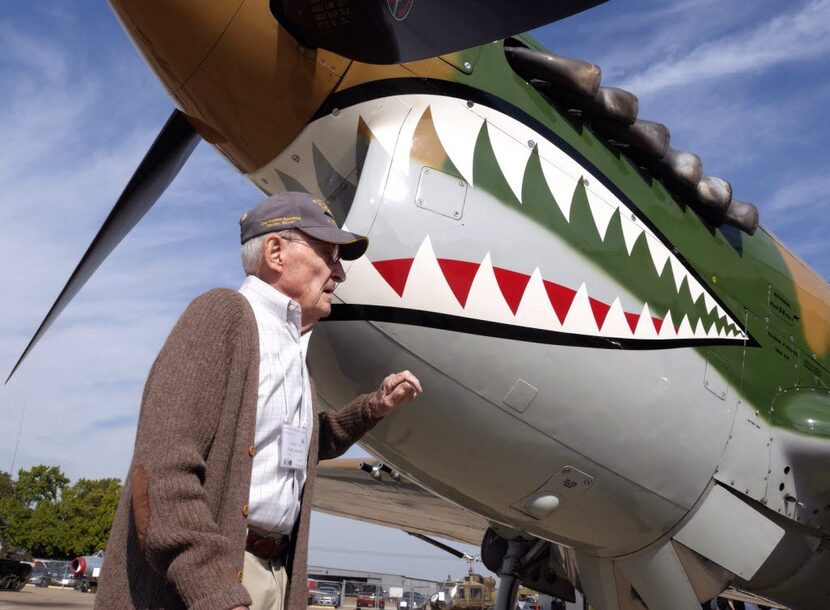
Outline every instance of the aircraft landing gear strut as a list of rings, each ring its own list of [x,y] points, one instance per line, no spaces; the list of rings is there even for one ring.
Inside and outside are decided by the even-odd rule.
[[[482,541],[481,554],[482,561],[489,570],[499,575],[500,582],[495,606],[493,610],[514,610],[519,587],[523,585],[541,593],[545,593],[562,600],[575,601],[574,588],[565,570],[556,545],[542,539],[528,539],[515,530],[497,530],[492,527],[486,531]]]
[[[502,560],[501,565],[497,573],[500,577],[500,581],[496,603],[494,610],[513,610],[515,607],[518,590],[521,583],[518,577],[520,564],[527,542],[520,539],[507,541],[507,550]]]

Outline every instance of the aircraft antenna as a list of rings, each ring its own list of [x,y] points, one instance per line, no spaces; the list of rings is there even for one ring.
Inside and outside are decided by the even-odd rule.
[[[28,398],[28,392],[24,397],[23,407],[18,431],[14,449],[12,457],[10,470],[9,472],[10,476],[14,477],[14,468],[15,462],[23,427],[25,416],[26,409]]]

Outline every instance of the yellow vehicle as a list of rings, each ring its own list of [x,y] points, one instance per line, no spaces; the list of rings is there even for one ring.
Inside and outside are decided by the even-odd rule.
[[[448,580],[441,583],[439,592],[430,597],[429,607],[434,610],[485,610],[495,605],[497,592],[495,579],[491,577],[484,577],[478,574],[470,573],[460,582]]]

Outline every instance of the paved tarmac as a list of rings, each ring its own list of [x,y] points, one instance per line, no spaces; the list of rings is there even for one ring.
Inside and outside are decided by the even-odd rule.
[[[72,609],[93,608],[95,595],[90,593],[82,593],[71,588],[54,587],[44,588],[28,585],[20,592],[0,591],[0,610],[21,610],[55,608],[67,608]],[[332,610],[331,606],[309,606],[309,610]],[[343,608],[354,608],[353,598],[350,606],[346,603]]]
[[[26,585],[23,590],[17,592],[5,591],[0,591],[0,610],[20,610],[52,608],[68,608],[72,609],[93,608],[95,595],[90,593],[82,593],[71,588],[52,587],[44,588]]]

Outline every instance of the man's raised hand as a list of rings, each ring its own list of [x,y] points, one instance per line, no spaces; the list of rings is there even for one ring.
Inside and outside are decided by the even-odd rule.
[[[419,380],[410,371],[406,370],[401,372],[392,374],[385,378],[376,392],[370,397],[369,402],[372,412],[372,417],[379,419],[391,412],[397,405],[414,400],[422,390]]]

